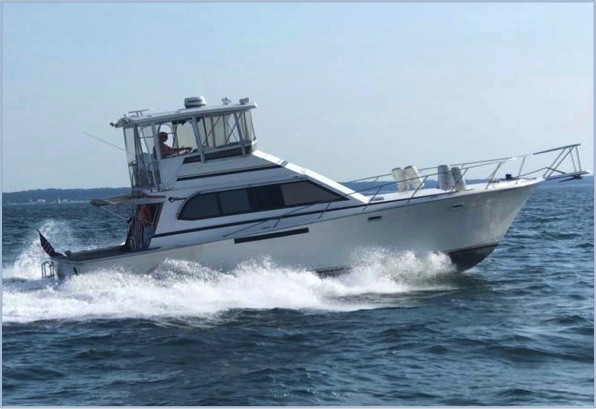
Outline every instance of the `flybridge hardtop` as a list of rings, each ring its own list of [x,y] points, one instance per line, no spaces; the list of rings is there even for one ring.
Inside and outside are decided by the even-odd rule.
[[[199,102],[197,105],[187,105],[190,107],[173,111],[154,113],[147,109],[143,109],[129,112],[129,114],[122,117],[116,123],[111,125],[120,128],[135,125],[151,123],[157,120],[167,120],[169,121],[183,119],[190,117],[199,116],[218,115],[246,111],[257,107],[256,103],[252,103],[245,99],[241,103],[233,104],[228,102],[224,105],[212,107],[206,107]]]
[[[220,106],[208,106],[203,97],[191,97],[184,100],[184,108],[168,112],[155,113],[145,110],[132,111],[110,125],[123,130],[131,185],[130,194],[92,200],[90,204],[106,210],[113,205],[129,208],[128,232],[123,244],[94,250],[58,253],[47,241],[44,247],[52,259],[41,268],[45,275],[57,275],[62,278],[94,271],[117,268],[136,273],[148,273],[168,259],[192,261],[224,272],[245,261],[267,256],[282,264],[289,264],[320,272],[348,269],[352,254],[364,248],[380,247],[417,253],[442,252],[449,256],[458,270],[465,270],[483,260],[497,245],[536,185],[547,179],[579,177],[587,173],[581,166],[577,144],[531,154],[418,169],[414,166],[396,167],[389,173],[357,181],[353,186],[364,186],[356,190],[258,149],[252,111],[257,105],[246,97],[235,104],[226,98]],[[531,160],[551,154],[555,157],[544,166],[528,170]],[[486,168],[488,174],[482,183],[469,183],[470,174]],[[563,171],[563,164],[573,167]]]

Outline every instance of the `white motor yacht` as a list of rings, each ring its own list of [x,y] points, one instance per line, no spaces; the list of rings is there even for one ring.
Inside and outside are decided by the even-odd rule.
[[[42,245],[52,258],[41,266],[43,275],[64,278],[94,271],[120,269],[134,273],[147,273],[168,259],[192,261],[216,270],[231,270],[241,262],[268,256],[277,263],[325,273],[348,269],[351,254],[361,249],[380,247],[423,255],[436,252],[447,254],[459,272],[468,269],[485,259],[497,246],[536,186],[543,181],[556,178],[578,178],[589,172],[582,170],[577,144],[526,155],[419,169],[413,166],[394,169],[389,173],[345,185],[260,150],[251,115],[257,105],[246,98],[236,103],[224,98],[222,105],[208,106],[202,97],[186,98],[184,108],[170,112],[133,111],[110,125],[123,130],[132,192],[122,196],[93,200],[91,204],[99,207],[130,206],[128,235],[122,245],[85,251],[58,253],[40,233]],[[557,156],[549,166],[525,172],[526,160],[547,153]],[[488,177],[474,183],[466,177],[469,170],[487,168]],[[515,161],[520,164],[518,172],[498,178],[504,164]],[[562,163],[574,162],[571,171],[561,171]]]

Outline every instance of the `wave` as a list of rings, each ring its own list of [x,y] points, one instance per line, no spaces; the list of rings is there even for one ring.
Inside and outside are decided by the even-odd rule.
[[[26,248],[13,265],[5,267],[3,290],[3,319],[5,323],[23,323],[42,320],[75,320],[129,318],[183,317],[217,318],[220,313],[235,309],[268,309],[279,308],[318,311],[348,311],[385,307],[388,299],[378,294],[401,294],[422,291],[450,290],[456,287],[457,277],[448,256],[441,254],[431,254],[425,257],[417,257],[411,252],[397,253],[384,249],[367,249],[354,254],[350,264],[354,267],[342,276],[322,277],[314,272],[299,268],[283,266],[268,258],[249,261],[228,272],[214,271],[198,263],[176,260],[167,260],[149,275],[134,275],[123,271],[109,270],[73,277],[63,282],[40,280],[39,266],[44,257],[36,241]]]
[[[40,244],[38,235],[36,231],[31,229],[28,240],[23,250],[16,258],[15,262],[11,264],[2,266],[2,276],[4,280],[9,279],[14,279],[33,280],[39,278],[41,274],[40,269],[41,264],[48,259]],[[78,251],[114,245],[114,241],[104,241],[95,239],[87,240],[84,244],[76,237],[69,223],[65,221],[59,221],[48,219],[43,222],[38,228],[44,236],[51,239],[52,244],[58,252],[64,249],[70,249],[73,251]]]
[[[13,264],[9,265],[3,265],[2,270],[2,275],[4,280],[12,278],[30,280],[40,278],[40,264],[48,258],[39,243],[37,233],[31,229],[31,237],[24,249],[18,256]],[[45,237],[60,237],[62,242],[66,238],[69,242],[73,242],[72,236],[72,232],[68,223],[49,220],[44,222],[39,229]]]

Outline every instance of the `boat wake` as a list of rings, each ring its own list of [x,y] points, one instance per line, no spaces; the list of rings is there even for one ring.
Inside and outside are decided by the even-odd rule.
[[[39,265],[45,258],[37,242],[33,241],[17,259],[14,264],[3,267],[3,323],[22,323],[43,320],[80,320],[99,319],[188,317],[217,318],[220,313],[235,309],[268,309],[279,308],[318,311],[347,311],[387,307],[387,296],[407,294],[423,291],[446,291],[457,287],[457,277],[448,257],[441,254],[432,254],[420,259],[408,252],[396,254],[385,249],[367,249],[354,254],[350,263],[354,267],[345,274],[333,277],[322,277],[311,271],[279,265],[267,258],[247,262],[226,273],[211,270],[197,263],[169,259],[149,275],[135,275],[122,271],[105,271],[73,277],[63,282],[40,279]]]

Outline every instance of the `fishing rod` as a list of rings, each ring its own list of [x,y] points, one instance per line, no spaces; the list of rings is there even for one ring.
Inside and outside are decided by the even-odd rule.
[[[102,139],[96,136],[90,134],[86,132],[83,132],[84,135],[94,139],[108,145],[116,148],[122,151],[127,152],[126,150],[121,147],[116,145],[112,143]]]

